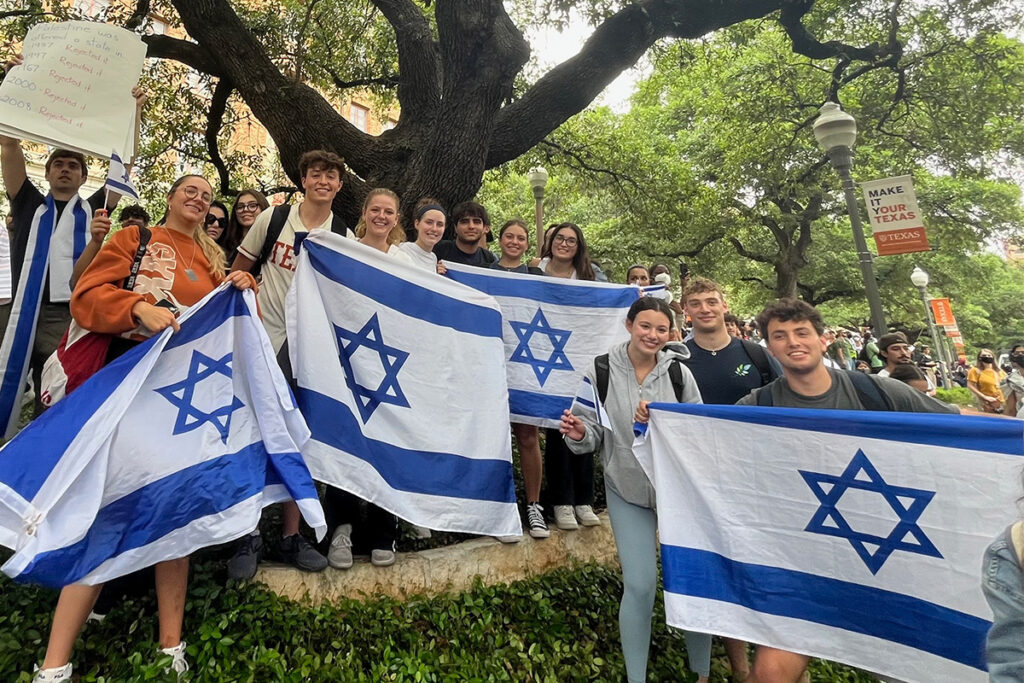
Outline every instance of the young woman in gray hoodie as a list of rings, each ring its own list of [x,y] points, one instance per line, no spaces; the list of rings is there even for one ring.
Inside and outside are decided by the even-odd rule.
[[[623,572],[624,590],[620,606],[620,632],[628,678],[631,683],[645,682],[654,601],[657,589],[657,526],[654,489],[632,451],[634,421],[638,418],[646,419],[646,402],[675,402],[677,398],[669,372],[671,363],[678,363],[683,381],[682,402],[701,403],[700,393],[690,372],[680,361],[689,356],[686,346],[665,348],[671,329],[671,312],[666,302],[655,297],[641,297],[631,307],[625,321],[631,340],[610,349],[607,394],[603,404],[611,429],[601,426],[596,411],[577,405],[574,412],[566,411],[562,418],[561,431],[570,450],[581,458],[600,450],[603,466],[609,515]],[[690,668],[698,674],[701,682],[707,681],[710,667],[711,635],[685,632]],[[595,367],[586,371],[592,386],[598,387]]]

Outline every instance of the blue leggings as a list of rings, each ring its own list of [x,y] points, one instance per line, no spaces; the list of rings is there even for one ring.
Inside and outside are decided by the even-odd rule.
[[[629,683],[641,683],[645,681],[651,634],[653,607],[657,589],[657,567],[658,553],[656,535],[657,523],[655,510],[630,504],[606,487],[608,511],[622,569],[624,588],[619,615],[620,635]],[[684,631],[690,669],[702,676],[708,676],[710,669],[711,635]]]

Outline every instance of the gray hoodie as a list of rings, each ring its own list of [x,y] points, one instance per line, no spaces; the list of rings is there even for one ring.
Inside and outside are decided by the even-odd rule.
[[[641,385],[637,384],[634,369],[626,353],[627,342],[612,348],[609,352],[609,378],[607,395],[604,407],[612,426],[611,430],[600,426],[595,412],[578,404],[574,408],[574,414],[584,422],[586,428],[584,437],[579,442],[565,437],[568,448],[575,454],[589,454],[600,449],[606,485],[627,502],[652,509],[655,504],[655,493],[652,485],[632,452],[634,413],[641,400],[656,402],[677,402],[669,373],[669,366],[673,359],[684,360],[690,356],[685,344],[668,346],[658,354],[658,363]],[[680,363],[683,380],[683,403],[702,403],[701,397],[695,381],[688,368]],[[593,386],[597,387],[595,368],[592,362],[586,373]]]

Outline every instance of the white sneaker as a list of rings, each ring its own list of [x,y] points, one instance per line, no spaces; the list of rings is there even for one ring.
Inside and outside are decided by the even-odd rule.
[[[594,512],[591,505],[579,505],[574,507],[575,515],[581,525],[589,527],[592,526],[598,526],[602,524],[601,520]]]
[[[428,528],[416,525],[411,525],[415,539],[427,539],[431,538],[432,534],[430,529]]]
[[[159,650],[160,654],[166,655],[170,655],[172,659],[170,666],[167,671],[167,674],[173,672],[179,674],[189,671],[189,666],[185,656],[186,643],[182,640],[178,645],[170,648],[163,648]]]
[[[381,549],[374,549],[371,553],[371,564],[378,567],[384,567],[393,565],[396,560],[396,554],[393,550]]]
[[[557,527],[562,530],[574,530],[578,529],[578,524],[572,506],[568,505],[555,505],[554,510],[555,522]]]
[[[504,544],[514,544],[518,543],[523,539],[522,535],[507,535],[503,536],[495,536],[495,538]]]
[[[62,667],[47,669],[40,669],[36,667],[32,683],[58,683],[72,680],[72,665],[69,663]]]
[[[352,524],[342,524],[337,527],[332,537],[327,557],[330,566],[339,569],[350,569],[353,565],[352,542],[351,540]]]

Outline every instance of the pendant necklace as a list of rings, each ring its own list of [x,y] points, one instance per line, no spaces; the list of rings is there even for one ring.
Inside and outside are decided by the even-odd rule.
[[[192,267],[196,253],[196,243],[194,237],[192,241],[193,247],[190,261],[184,272],[187,278],[192,282],[196,282],[198,278]],[[178,252],[176,240],[171,229],[164,227],[165,231],[167,231],[172,241],[175,252]]]

